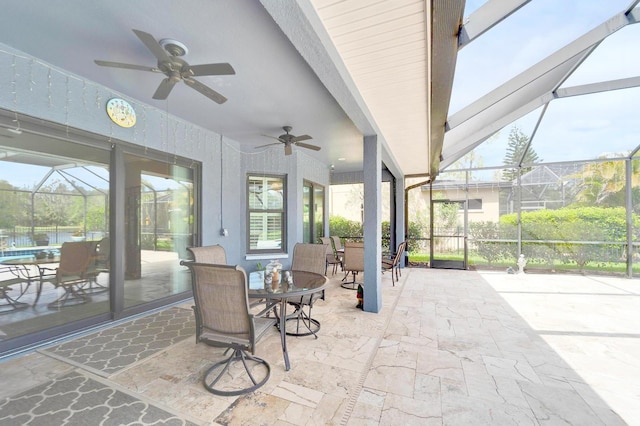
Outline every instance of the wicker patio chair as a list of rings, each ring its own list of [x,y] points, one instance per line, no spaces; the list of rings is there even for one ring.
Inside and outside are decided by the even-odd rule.
[[[256,343],[275,323],[275,319],[259,317],[250,313],[246,271],[241,267],[183,261],[181,263],[191,270],[193,292],[195,304],[194,309],[196,321],[196,341],[215,347],[229,348],[232,352],[230,356],[215,363],[206,370],[203,377],[204,387],[213,394],[225,396],[233,396],[255,391],[269,380],[270,367],[267,361],[255,356]]]

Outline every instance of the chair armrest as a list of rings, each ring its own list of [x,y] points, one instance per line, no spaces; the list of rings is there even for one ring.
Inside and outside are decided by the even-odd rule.
[[[265,308],[257,313],[253,314],[252,315],[252,316],[257,318],[261,317],[265,317],[266,314],[271,311],[277,306],[278,302],[279,301],[266,301],[265,304],[266,304]]]

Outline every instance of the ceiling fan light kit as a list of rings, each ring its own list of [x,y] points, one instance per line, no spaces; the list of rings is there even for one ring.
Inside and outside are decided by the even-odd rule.
[[[176,84],[181,81],[210,99],[219,104],[226,102],[227,98],[204,84],[193,78],[197,76],[226,75],[234,75],[235,71],[229,63],[222,63],[202,64],[192,66],[179,57],[186,55],[189,51],[186,45],[176,40],[170,39],[163,39],[159,42],[149,33],[134,29],[133,31],[140,40],[157,59],[157,66],[153,67],[99,60],[93,61],[100,66],[145,71],[165,74],[166,78],[161,82],[153,96],[153,99],[162,100],[167,98]]]
[[[289,126],[282,126],[285,133],[278,137],[274,137],[269,135],[263,135],[263,136],[278,140],[279,142],[263,145],[256,147],[256,149],[274,145],[276,145],[283,142],[285,150],[285,155],[292,155],[292,145],[317,151],[321,149],[320,147],[312,144],[302,143],[302,141],[309,140],[313,138],[308,135],[295,136],[290,133],[293,127]]]

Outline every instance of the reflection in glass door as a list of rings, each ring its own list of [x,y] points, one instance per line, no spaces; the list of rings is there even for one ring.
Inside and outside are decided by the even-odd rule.
[[[193,169],[129,154],[125,154],[126,180],[125,219],[125,249],[126,253],[125,272],[125,307],[129,307],[185,292],[190,290],[190,281],[179,264],[180,260],[188,258],[186,248],[194,244],[194,198]]]
[[[29,133],[25,131],[10,138],[0,138],[0,355],[22,345],[40,342],[54,334],[72,331],[77,323],[96,323],[108,318],[110,306],[109,227],[109,206],[110,190],[109,151],[91,146],[82,146],[58,139]],[[70,270],[81,271],[81,276],[65,273]]]

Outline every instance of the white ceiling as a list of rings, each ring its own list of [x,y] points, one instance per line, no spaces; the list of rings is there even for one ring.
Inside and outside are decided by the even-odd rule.
[[[376,2],[349,0],[338,2],[323,0],[287,2],[279,0],[183,1],[153,0],[90,2],[83,0],[21,0],[5,4],[0,18],[0,42],[62,69],[110,88],[129,99],[148,104],[240,142],[245,150],[255,153],[255,147],[273,142],[262,135],[280,136],[284,125],[293,126],[293,135],[308,134],[314,138],[308,142],[323,147],[319,152],[303,151],[335,166],[336,171],[362,170],[362,135],[372,131],[380,134],[387,162],[393,163],[405,174],[423,174],[429,171],[429,149],[427,121],[427,65],[425,0],[387,0]],[[172,38],[185,44],[190,51],[182,58],[192,65],[222,62],[231,63],[236,75],[197,77],[201,81],[229,99],[220,106],[183,83],[178,83],[166,101],[151,99],[164,74],[96,66],[94,59],[156,67],[156,60],[131,29],[147,31],[157,39]],[[286,27],[282,24],[294,10],[303,12],[303,20],[295,15],[295,23]],[[330,82],[337,75],[343,79],[340,91]],[[322,28],[310,26],[319,15]],[[350,75],[339,74],[345,63]],[[325,44],[327,33],[336,46]],[[325,57],[332,57],[333,64],[326,63]],[[333,55],[337,49],[342,59]]]
[[[428,125],[427,115],[428,97],[427,2],[419,0],[372,1],[368,0],[311,0],[333,42],[387,142],[392,148],[395,157],[406,174],[427,173],[429,164]]]

